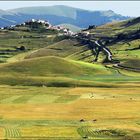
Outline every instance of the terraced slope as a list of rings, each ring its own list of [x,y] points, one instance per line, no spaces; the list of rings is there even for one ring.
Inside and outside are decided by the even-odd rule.
[[[91,33],[90,34],[92,39],[98,39],[100,40],[109,48],[112,53],[113,59],[119,60],[121,64],[122,63],[126,63],[128,64],[132,59],[134,63],[133,64],[134,68],[138,67],[136,66],[140,58],[140,37],[140,17],[121,22],[116,22],[100,26],[99,26],[94,29],[87,30]]]
[[[7,30],[0,30],[0,63],[5,62],[10,58],[16,55],[24,53],[29,51],[33,51],[40,48],[45,47],[49,45],[58,41],[60,40],[57,38],[57,34],[54,34],[51,32],[40,33],[32,31],[33,32],[22,31],[22,30],[18,28],[19,29],[15,31]],[[20,49],[21,45],[23,48],[23,45],[25,49],[23,50]]]
[[[24,58],[32,58],[46,56],[53,56],[64,57],[68,57],[68,56],[73,54],[77,52],[84,51],[82,50],[87,49],[86,47],[82,46],[80,46],[78,41],[74,40],[64,39],[66,40],[63,40],[57,43],[55,43],[52,45],[40,49],[35,52],[34,52]]]

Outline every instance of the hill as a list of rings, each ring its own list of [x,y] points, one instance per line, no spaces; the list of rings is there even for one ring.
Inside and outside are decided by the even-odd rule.
[[[83,46],[83,47],[78,45],[78,41],[74,40],[64,39],[66,40],[63,40],[59,42],[55,43],[44,48],[39,49],[35,52],[31,53],[25,57],[26,59],[45,56],[55,56],[64,57],[62,58],[67,57],[77,52],[83,51],[83,50],[87,48]]]
[[[11,64],[5,65],[6,66],[0,68],[0,71],[10,72],[10,71],[15,73],[15,72],[28,75],[44,76],[58,75],[75,75],[90,74],[97,74],[95,73],[102,74],[107,74],[109,73],[103,66],[99,65],[91,65],[87,63],[78,62],[71,60],[53,56],[49,56],[47,57],[43,57],[31,59],[27,59],[23,61],[19,62],[16,62]]]
[[[100,37],[112,37],[112,38],[117,36],[118,35],[122,33],[125,34],[129,34],[135,31],[138,31],[139,30],[140,22],[140,18],[138,17],[139,18],[134,18],[127,20],[119,22],[114,22],[102,25],[103,26],[99,26],[93,29],[88,30],[93,36],[95,33],[95,36]]]
[[[44,25],[38,28],[33,29],[31,30],[29,26],[26,27],[27,29],[26,30],[24,25],[19,27],[18,26],[13,29],[15,30],[1,30],[0,35],[1,33],[1,38],[4,40],[0,43],[2,43],[1,48],[2,59],[5,58],[5,60],[13,55],[18,54],[16,53],[21,53],[23,52],[18,50],[21,46],[25,46],[26,48],[25,52],[26,51],[30,50],[34,50],[36,51],[32,51],[24,58],[32,58],[46,56],[55,56],[72,59],[76,60],[80,60],[88,62],[93,62],[96,58],[98,62],[105,62],[106,57],[107,57],[104,51],[103,50],[99,50],[99,55],[97,56],[99,47],[94,41],[94,40],[98,40],[109,49],[112,54],[110,54],[114,57],[112,58],[119,61],[117,62],[123,62],[131,59],[135,60],[139,59],[139,38],[140,34],[139,29],[140,21],[139,23],[139,18],[135,18],[133,19],[120,22],[115,22],[96,27],[89,29],[86,30],[86,32],[90,32],[88,36],[84,36],[84,34],[85,30],[82,31],[78,36],[84,39],[85,38],[89,39],[92,41],[94,50],[92,52],[92,50],[89,44],[83,41],[82,41],[75,37],[69,37],[64,35],[58,31],[57,32],[51,29],[46,29],[46,26],[44,29]],[[7,38],[8,39],[13,42],[13,46],[9,46],[11,45],[7,42]],[[4,33],[5,37],[4,39],[3,35]]]
[[[93,60],[95,56],[92,53],[88,46],[89,45],[84,45],[79,42],[78,40],[74,39],[63,39],[63,40],[43,48],[39,49],[36,51],[29,54],[25,56],[25,59],[29,59],[38,57],[49,56],[56,56],[64,58],[68,58],[74,60],[78,60],[88,62],[90,62],[90,64]]]
[[[12,9],[4,12],[3,10],[1,13],[1,18],[3,18],[5,19],[1,21],[0,26],[0,27],[10,25],[14,23],[17,24],[24,22],[33,18],[38,19],[42,19],[47,20],[54,25],[65,24],[69,24],[77,26],[81,28],[85,28],[89,26],[94,24],[97,25],[101,25],[109,22],[123,20],[130,18],[117,14],[110,10],[106,11],[90,11],[76,8],[60,5],[55,5],[57,6],[53,6],[33,7],[27,7],[15,9]],[[4,20],[7,20],[12,21],[8,23]]]
[[[81,32],[81,36],[79,33],[79,37],[80,35],[82,40],[84,37],[85,39],[98,40],[108,48],[112,54],[113,58],[113,59],[117,60],[121,62],[131,59],[135,59],[133,60],[139,59],[139,55],[140,51],[139,46],[139,42],[140,32],[139,27],[140,25],[139,18],[135,18],[133,19],[120,22],[115,22],[108,24],[96,27],[93,29],[87,29],[86,32],[90,32],[88,36],[84,36],[85,31]],[[89,62],[93,62],[97,50],[93,49],[93,55],[88,43],[84,43],[84,41],[74,39],[70,39],[68,40],[64,40],[53,45],[42,48],[26,57],[27,58],[28,58],[53,55],[53,56],[66,57],[76,60],[81,60]],[[98,62],[104,62],[105,56],[104,52],[100,50],[100,53],[98,57]],[[96,45],[93,40],[94,47]]]
[[[0,65],[0,75],[1,81],[0,79],[0,84],[16,85],[33,86],[43,86],[43,85],[55,87],[63,87],[84,86],[94,87],[98,86],[107,86],[105,87],[112,86],[102,82],[98,82],[92,81],[88,75],[93,76],[93,77],[97,75],[111,75],[112,72],[103,66],[99,64],[91,64],[83,62],[60,58],[61,57],[50,56],[46,56],[48,57],[42,57],[29,59],[11,63],[3,65]],[[84,79],[81,77],[85,75],[88,79]]]
[[[132,59],[137,61],[140,57],[139,58],[140,51],[139,47],[140,29],[140,18],[138,17],[139,18],[135,18],[128,20],[120,22],[115,22],[111,23],[96,27],[97,28],[87,30],[90,34],[91,39],[99,40],[112,52],[113,56],[113,58],[118,60],[121,62],[128,61]]]

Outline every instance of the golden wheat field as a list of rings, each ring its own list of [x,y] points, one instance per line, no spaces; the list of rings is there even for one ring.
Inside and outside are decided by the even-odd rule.
[[[26,139],[30,138],[35,139],[82,139],[86,137],[90,139],[117,139],[135,138],[139,139],[140,127],[140,92],[139,87],[119,88],[97,88],[99,87],[89,88],[78,87],[72,88],[60,88],[48,87],[10,86],[2,85],[0,92],[1,97],[0,104],[0,137],[10,139]]]

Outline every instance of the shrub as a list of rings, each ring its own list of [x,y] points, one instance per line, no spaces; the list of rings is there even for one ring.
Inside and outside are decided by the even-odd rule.
[[[26,47],[25,46],[21,46],[18,48],[17,49],[21,51],[25,51],[26,49]]]

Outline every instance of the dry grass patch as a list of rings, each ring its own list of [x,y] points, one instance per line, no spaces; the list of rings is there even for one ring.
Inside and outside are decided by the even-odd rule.
[[[111,118],[121,119],[125,118],[134,119],[139,118],[140,120],[140,115],[138,106],[140,106],[140,102],[135,100],[126,100],[114,99],[116,100],[108,99],[92,99],[94,100],[88,99],[80,99],[73,102],[70,104],[57,103],[43,104],[35,105],[31,104],[27,104],[19,105],[21,104],[15,105],[7,105],[1,104],[0,107],[1,108],[0,113],[4,118],[27,119],[32,119],[30,118],[36,119],[40,118],[41,119],[54,119],[59,120],[63,119],[70,120],[79,120],[83,118],[85,118],[91,120],[95,118],[96,119],[101,119],[99,120],[106,119],[113,119]]]
[[[0,139],[3,139],[4,137],[4,128],[0,127]]]
[[[26,127],[20,128],[21,133],[22,137],[35,137],[39,138],[40,137],[45,137],[43,138],[47,137],[58,138],[58,137],[63,138],[79,138],[80,136],[77,132],[77,128],[73,127],[61,127],[45,126],[34,126],[32,127]]]

